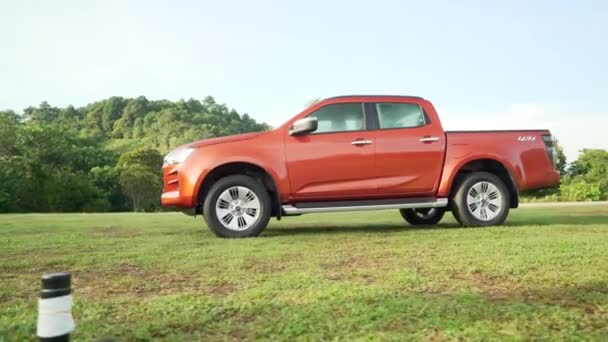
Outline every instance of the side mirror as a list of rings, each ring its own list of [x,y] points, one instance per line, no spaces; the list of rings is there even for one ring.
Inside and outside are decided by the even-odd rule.
[[[308,117],[296,121],[293,125],[289,131],[289,135],[292,136],[302,135],[307,134],[314,131],[318,128],[318,121],[316,117]]]

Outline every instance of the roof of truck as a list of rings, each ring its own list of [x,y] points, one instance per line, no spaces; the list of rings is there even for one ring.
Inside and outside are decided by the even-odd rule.
[[[343,95],[326,98],[324,100],[336,99],[347,98],[356,98],[365,97],[384,98],[395,98],[395,97],[407,99],[411,99],[424,100],[423,98],[418,96],[398,95],[371,95],[362,94],[358,95]]]

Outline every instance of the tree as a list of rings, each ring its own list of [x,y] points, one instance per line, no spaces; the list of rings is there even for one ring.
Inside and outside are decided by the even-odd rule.
[[[127,152],[121,155],[117,164],[117,168],[119,175],[119,182],[123,193],[131,199],[132,206],[135,211],[156,209],[159,205],[160,191],[162,187],[162,182],[159,171],[162,165],[162,157],[157,150],[151,148],[143,147]]]
[[[159,173],[158,172],[162,165],[162,157],[159,152],[155,149],[146,147],[142,147],[125,153],[120,156],[118,163],[118,167],[127,167],[137,165],[144,167],[147,171]]]
[[[69,125],[77,129],[79,121],[83,119],[83,114],[72,106],[71,105],[59,111],[59,120],[63,123],[67,125]]]
[[[124,193],[131,199],[134,211],[141,211],[158,205],[160,196],[161,186],[157,175],[149,171],[143,165],[129,165],[129,166],[121,170],[119,182]]]
[[[570,169],[570,174],[574,180],[580,180],[590,184],[597,184],[600,192],[600,199],[608,199],[608,151],[599,149],[583,149],[577,160],[572,165]]]
[[[48,172],[40,189],[45,195],[44,198],[48,211],[55,212],[59,211],[68,212],[82,212],[97,196],[97,191],[87,178],[85,174],[78,172],[74,172],[68,169],[58,168]]]
[[[0,112],[0,157],[9,155],[14,153],[17,134],[18,122],[17,115],[12,111],[6,111],[4,112]]]
[[[556,154],[556,166],[558,170],[559,170],[561,175],[566,175],[567,171],[566,173],[567,160],[562,146],[556,140],[555,144]]]
[[[112,134],[114,122],[121,117],[123,109],[125,108],[125,102],[123,98],[119,97],[112,97],[104,101],[103,100],[103,105],[101,119],[101,125],[104,132],[108,134]]]
[[[38,107],[29,107],[24,110],[24,116],[26,120],[30,120],[39,123],[50,123],[56,121],[59,117],[60,108],[50,106],[47,101],[43,101]]]
[[[600,149],[583,149],[580,154],[577,160],[572,164],[571,171],[572,176],[585,175],[593,177],[601,177],[608,173],[608,151]]]
[[[20,212],[29,210],[33,201],[27,201],[28,195],[28,188],[27,184],[28,180],[23,170],[25,165],[23,158],[16,156],[0,156],[0,212]]]
[[[127,100],[126,105],[120,118],[113,123],[112,136],[119,138],[131,138],[132,134],[131,130],[136,119],[139,118],[145,117],[148,112],[149,101],[145,97],[141,96],[134,99]]]
[[[129,200],[122,191],[119,183],[120,169],[112,166],[105,166],[101,167],[93,167],[89,173],[88,177],[97,190],[97,199],[94,207],[104,206],[103,202],[108,204],[108,210],[115,211],[124,211],[130,209],[130,205]]]

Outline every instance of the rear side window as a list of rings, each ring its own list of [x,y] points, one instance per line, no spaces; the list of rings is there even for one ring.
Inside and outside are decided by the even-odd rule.
[[[341,103],[339,104],[331,104],[323,107],[310,114],[309,117],[316,117],[318,121],[318,128],[314,133],[319,133],[340,132],[365,130],[365,118],[362,103]]]
[[[421,107],[417,104],[399,103],[377,103],[376,107],[378,115],[379,125],[379,129],[382,129],[416,127],[423,126],[427,124],[424,113]]]

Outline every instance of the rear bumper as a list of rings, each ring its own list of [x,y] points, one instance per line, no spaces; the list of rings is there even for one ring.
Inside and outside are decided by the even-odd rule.
[[[547,183],[551,184],[548,186],[550,187],[555,187],[559,186],[560,182],[560,175],[559,171],[553,170],[552,171],[547,173],[546,178],[547,176]]]
[[[559,186],[560,182],[560,173],[557,171],[552,169],[551,171],[548,171],[542,174],[542,178],[536,180],[535,182],[527,184],[525,188],[519,190],[528,191],[550,188],[555,188]]]

